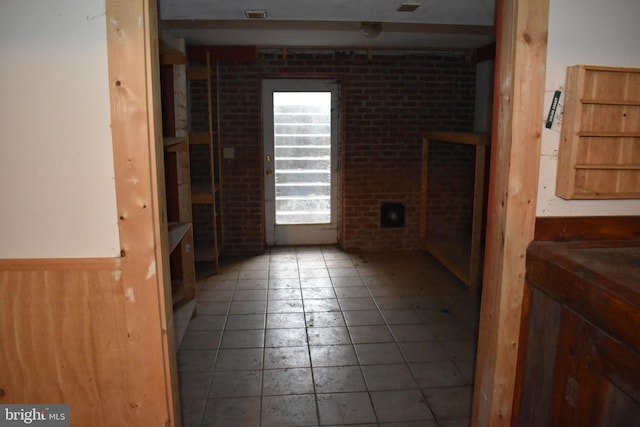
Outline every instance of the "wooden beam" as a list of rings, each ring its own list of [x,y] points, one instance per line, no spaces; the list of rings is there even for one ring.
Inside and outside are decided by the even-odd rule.
[[[173,337],[172,309],[168,267],[168,233],[164,209],[163,148],[161,125],[159,57],[156,2],[148,0],[106,0],[107,43],[112,137],[113,141],[116,195],[121,253],[121,272],[116,279],[125,296],[124,307],[125,317],[121,325],[127,337],[127,358],[113,366],[113,373],[125,377],[128,388],[122,391],[121,404],[127,408],[126,424],[131,425],[180,425],[177,370]]]
[[[161,27],[168,29],[199,29],[222,30],[258,30],[262,31],[269,30],[342,31],[358,31],[361,25],[361,21],[326,21],[292,20],[210,20],[204,19],[200,20],[184,19],[186,20],[161,20]],[[385,32],[423,33],[446,34],[494,35],[494,27],[489,25],[432,24],[428,23],[407,23],[389,22],[383,24]],[[212,55],[213,60],[217,59]]]
[[[486,251],[475,385],[473,404],[472,426],[506,426],[511,425],[524,287],[526,250],[534,235],[541,136],[543,119],[543,104],[549,5],[549,0],[502,0],[497,3],[497,46],[493,136],[491,154]]]

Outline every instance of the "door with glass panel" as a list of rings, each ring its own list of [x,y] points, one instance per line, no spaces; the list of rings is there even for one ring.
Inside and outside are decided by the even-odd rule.
[[[338,184],[338,164],[337,159],[339,111],[338,84],[336,80],[306,79],[264,79],[262,83],[263,139],[263,161],[265,208],[265,236],[267,245],[290,245],[331,244],[337,242]]]

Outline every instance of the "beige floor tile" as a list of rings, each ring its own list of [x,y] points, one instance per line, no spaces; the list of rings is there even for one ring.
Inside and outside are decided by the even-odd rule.
[[[264,356],[264,368],[267,369],[290,368],[309,367],[311,366],[309,350],[307,346],[301,346],[299,347],[282,347],[266,348]]]
[[[305,328],[305,318],[304,313],[299,313],[271,313],[267,314],[267,321],[266,325],[267,329],[282,328]]]
[[[240,398],[207,399],[201,426],[206,427],[232,426],[257,427],[260,425],[260,397],[238,397]]]
[[[209,390],[208,397],[213,398],[248,397],[261,395],[262,383],[262,370],[252,370],[250,371],[219,371],[214,374],[212,378]]]
[[[455,419],[462,419],[469,418],[471,414],[472,395],[473,391],[471,386],[455,387],[431,388],[423,389],[423,392],[437,420],[440,421]]]
[[[184,399],[205,399],[207,395],[212,378],[214,374],[213,372],[184,372],[179,375],[179,385],[181,392],[181,397]]]
[[[310,349],[311,360],[314,367],[329,366],[357,365],[358,363],[354,347],[351,345],[329,345],[325,346],[311,346]]]
[[[309,345],[315,346],[326,345],[350,344],[351,342],[347,327],[314,327],[307,330],[309,341]]]
[[[436,340],[431,331],[426,324],[392,324],[394,325],[388,325],[397,342],[429,341]]]
[[[320,421],[322,425],[342,425],[362,423],[376,423],[376,417],[368,393],[364,392],[356,392],[353,393],[317,394],[318,409],[320,417]]]
[[[263,363],[263,348],[253,348],[251,349],[222,349],[219,351],[217,360],[215,366],[216,371],[241,370],[247,370],[262,369]]]
[[[181,349],[187,350],[210,349],[216,349],[220,346],[220,342],[222,335],[222,331],[197,331],[187,330],[181,343]]]
[[[346,324],[342,313],[338,311],[334,311],[332,312],[308,312],[305,314],[306,322],[306,326],[310,328],[317,327],[344,327]]]
[[[438,341],[419,341],[415,342],[403,342],[398,344],[408,363],[423,362],[434,362],[438,361],[449,360],[449,356],[448,354]]]
[[[372,297],[363,296],[365,297],[353,298],[339,298],[339,302],[342,310],[345,311],[377,310],[378,308],[374,301]],[[359,289],[357,288],[341,288],[344,289]]]
[[[262,404],[261,427],[305,426],[313,426],[318,425],[318,420],[315,397],[312,393],[307,395],[265,396],[262,400]]]
[[[265,337],[265,346],[268,347],[305,346],[308,344],[306,328],[285,328],[283,329],[267,329]]]
[[[363,326],[350,326],[348,327],[353,344],[374,343],[394,342],[394,339],[386,325],[367,325]]]
[[[328,393],[367,391],[367,390],[361,370],[359,366],[335,366],[331,367],[313,367],[313,375],[316,393]]]
[[[374,365],[362,366],[362,369],[368,389],[372,391],[399,390],[417,389],[418,387],[411,371],[406,364],[386,364],[384,365]]]
[[[424,388],[431,387],[447,387],[467,385],[467,381],[453,363],[454,362],[448,361],[431,362],[427,363],[411,363],[410,367],[416,378],[419,386]]]
[[[282,395],[299,394],[314,393],[313,381],[311,368],[287,368],[285,369],[280,369],[264,370],[263,375],[263,386],[262,393],[264,396],[271,395]]]
[[[264,329],[265,325],[265,314],[234,314],[228,316],[225,327],[225,330],[247,330]]]
[[[373,310],[355,310],[343,311],[344,318],[347,325],[352,326],[375,325],[387,325],[382,315],[379,310],[375,309]]]
[[[433,416],[423,396],[419,390],[396,390],[392,391],[386,391],[372,392],[371,395],[379,422],[385,422],[407,421],[414,422],[428,422],[433,421]]]
[[[354,344],[360,365],[394,364],[404,363],[404,359],[398,347],[395,343],[381,343],[377,344]]]
[[[264,346],[264,339],[265,333],[264,329],[259,329],[257,330],[229,330],[225,331],[222,337],[222,341],[220,347],[221,349],[240,348],[259,348]]]

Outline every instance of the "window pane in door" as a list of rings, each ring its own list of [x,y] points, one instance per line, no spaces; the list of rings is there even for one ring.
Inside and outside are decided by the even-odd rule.
[[[274,143],[276,224],[315,224],[331,222],[331,92],[274,92]]]

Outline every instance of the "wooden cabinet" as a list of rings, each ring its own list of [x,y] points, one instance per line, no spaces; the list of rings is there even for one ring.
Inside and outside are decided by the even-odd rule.
[[[556,190],[558,196],[567,199],[619,199],[640,198],[640,68],[619,68],[576,65],[568,68],[565,94],[563,120],[558,158],[558,168]]]
[[[428,132],[423,135],[423,156],[422,163],[420,236],[423,247],[473,290],[477,290],[481,283],[483,244],[485,222],[486,168],[486,160],[490,138],[488,134],[453,132]],[[473,180],[470,184],[473,188],[471,204],[470,233],[466,239],[439,239],[429,235],[427,228],[427,218],[429,214],[427,207],[429,180],[429,141],[436,141],[455,144],[462,144],[470,146],[475,152]]]
[[[520,393],[516,393],[514,405],[517,424],[523,426],[638,426],[640,422],[640,241],[629,240],[612,242],[595,241],[566,243],[548,242],[533,242],[528,250],[525,300],[528,304],[523,321],[523,339],[520,345],[520,367],[518,376],[521,381]]]

